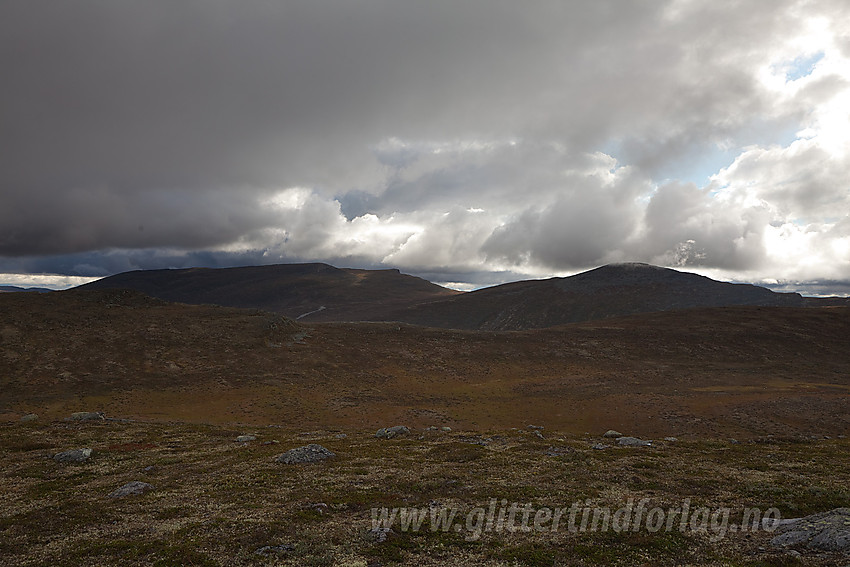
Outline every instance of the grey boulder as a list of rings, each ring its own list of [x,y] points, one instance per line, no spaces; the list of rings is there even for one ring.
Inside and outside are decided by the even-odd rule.
[[[772,546],[780,547],[803,545],[811,550],[824,551],[845,551],[850,550],[850,508],[838,508],[833,510],[800,518],[793,522],[782,525],[776,530],[776,534],[771,541]]]
[[[61,452],[54,455],[52,459],[56,462],[69,463],[81,463],[87,461],[90,457],[93,451],[89,448],[83,448],[79,449],[75,449]]]
[[[409,434],[411,432],[406,426],[400,425],[387,428],[382,428],[378,430],[375,436],[379,438],[391,439],[395,437]]]
[[[642,440],[634,437],[628,437],[625,436],[617,438],[617,443],[619,446],[632,447],[638,447],[651,446],[651,441]]]
[[[318,462],[326,459],[336,457],[335,453],[320,445],[316,444],[310,444],[305,446],[292,449],[280,455],[275,459],[277,463],[292,464],[297,464]]]
[[[109,498],[122,498],[124,497],[143,494],[154,489],[154,487],[147,483],[139,481],[132,481],[117,489],[108,495]]]

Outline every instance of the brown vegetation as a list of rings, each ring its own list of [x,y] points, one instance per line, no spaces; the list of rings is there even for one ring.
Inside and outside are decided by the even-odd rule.
[[[47,294],[7,294],[1,297],[4,318],[0,332],[0,406],[12,420],[29,411],[57,419],[76,411],[104,411],[108,416],[198,422],[276,424],[293,428],[330,427],[376,428],[400,422],[413,426],[442,425],[466,428],[502,429],[535,423],[575,434],[613,428],[644,436],[730,435],[734,436],[846,434],[850,428],[847,400],[850,389],[850,311],[846,308],[803,309],[747,307],[691,310],[635,316],[534,331],[503,333],[452,331],[389,323],[334,323],[302,325],[281,316],[258,311],[163,303],[132,292],[70,292]]]

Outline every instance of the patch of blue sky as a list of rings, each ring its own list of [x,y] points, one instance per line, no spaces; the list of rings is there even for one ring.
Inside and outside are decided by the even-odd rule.
[[[666,179],[694,183],[697,187],[702,187],[708,184],[712,176],[732,164],[741,152],[741,147],[722,148],[716,145],[712,145],[692,154],[684,159],[678,160],[661,169],[660,175]]]
[[[799,129],[799,123],[783,123],[769,121],[753,120],[745,131],[738,134],[733,144],[723,145],[706,140],[702,143],[693,145],[675,159],[660,162],[653,173],[656,184],[674,180],[686,183],[691,182],[700,188],[709,184],[713,175],[730,166],[741,153],[749,146],[759,146],[764,147],[775,146],[786,147],[796,140]],[[629,158],[621,140],[609,140],[600,150],[616,159],[619,166],[629,165]]]
[[[824,56],[824,52],[820,51],[813,54],[799,56],[792,60],[779,63],[774,65],[774,69],[778,72],[775,74],[784,74],[787,82],[795,81],[808,76],[812,74],[817,64]]]

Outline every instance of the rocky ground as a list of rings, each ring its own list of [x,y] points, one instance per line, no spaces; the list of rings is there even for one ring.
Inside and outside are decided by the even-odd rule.
[[[743,532],[745,509],[774,510],[770,519],[797,518],[850,506],[850,442],[845,439],[764,437],[741,441],[726,438],[678,439],[641,439],[652,444],[618,443],[618,432],[573,435],[536,426],[499,431],[398,428],[391,437],[361,430],[295,431],[279,427],[231,427],[173,422],[150,423],[114,420],[107,415],[89,419],[33,420],[0,424],[0,563],[7,565],[488,565],[726,565],[733,566],[848,565],[847,551],[809,546],[809,539],[791,536],[787,546],[774,541],[788,526],[770,532],[762,524]],[[727,524],[694,522],[652,532],[645,523],[638,531],[615,531],[578,522],[573,533],[565,518],[557,530],[550,521],[524,532],[519,513],[513,524],[518,530],[483,528],[488,507],[504,505],[540,511],[566,507],[624,509],[630,502],[667,511],[683,507],[728,510]],[[418,531],[373,524],[372,508],[458,511],[458,519],[450,530],[435,529],[430,515]],[[56,459],[57,455],[76,450],[78,459]],[[800,529],[817,529],[818,516]]]

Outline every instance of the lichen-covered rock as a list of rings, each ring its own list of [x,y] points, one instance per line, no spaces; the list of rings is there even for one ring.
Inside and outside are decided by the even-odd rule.
[[[297,464],[318,462],[336,456],[333,452],[322,446],[317,444],[310,444],[305,446],[292,449],[280,455],[276,458],[276,462],[287,464]]]
[[[782,525],[776,530],[776,534],[771,541],[772,545],[779,547],[802,545],[812,550],[825,551],[845,551],[850,550],[850,508],[838,508],[833,510],[797,519],[796,521]]]
[[[410,433],[410,430],[405,426],[400,425],[398,426],[394,426],[392,427],[379,429],[376,434],[376,437],[379,438],[391,439],[397,436],[406,435]]]
[[[23,422],[29,422],[36,421],[40,418],[37,414],[31,413],[25,415],[21,417],[20,421]]]
[[[108,495],[109,498],[122,498],[127,496],[140,495],[145,493],[154,489],[154,487],[147,483],[139,481],[132,481],[117,489]]]
[[[237,442],[241,443],[245,443],[253,441],[254,441],[258,438],[254,435],[240,435],[234,440]]]
[[[93,451],[89,448],[83,448],[79,449],[75,449],[61,452],[54,455],[53,460],[57,462],[72,463],[81,463],[87,461],[90,457]]]
[[[628,437],[625,436],[617,438],[617,444],[621,446],[632,447],[636,447],[651,446],[651,441],[642,440],[638,438],[632,437]]]
[[[608,438],[612,439],[619,438],[624,436],[623,434],[615,430],[609,430],[604,433],[602,437],[604,438]]]

